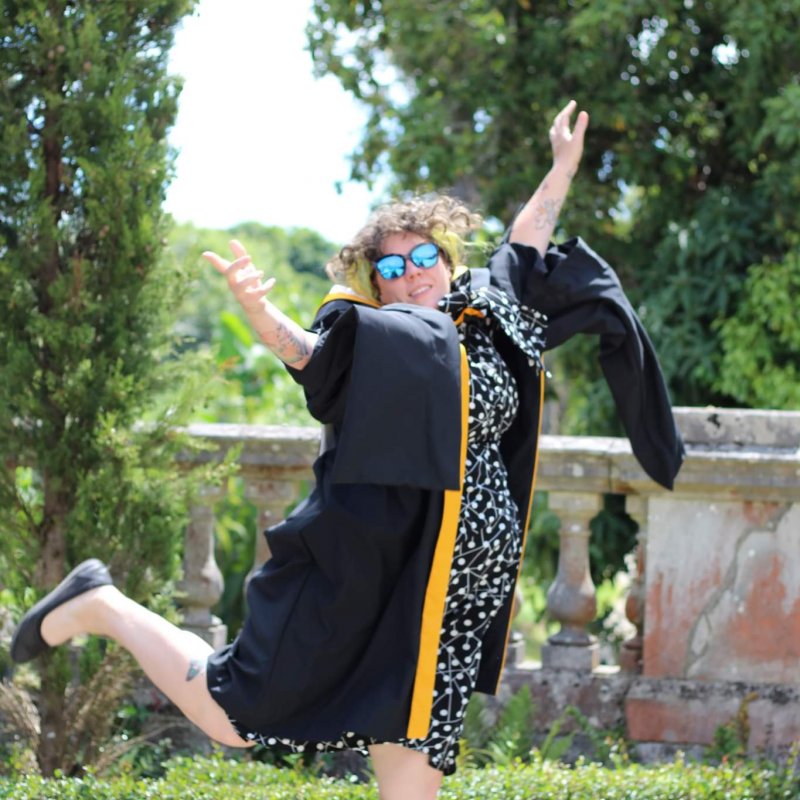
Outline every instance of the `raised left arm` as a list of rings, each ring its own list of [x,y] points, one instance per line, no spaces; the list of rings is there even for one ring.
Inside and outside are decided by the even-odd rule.
[[[230,245],[236,260],[232,262],[210,251],[203,252],[203,257],[213,265],[218,272],[225,276],[229,287],[247,316],[252,327],[263,342],[281,361],[297,370],[302,370],[310,360],[318,335],[305,330],[268,300],[267,296],[275,284],[275,278],[264,279],[264,273],[255,268],[244,246],[237,240],[232,240]]]
[[[514,221],[508,241],[534,246],[544,255],[555,228],[560,211],[578,167],[583,151],[584,135],[590,119],[586,111],[579,111],[573,130],[570,130],[570,119],[577,105],[573,99],[556,115],[549,133],[553,155],[553,165],[547,175]]]

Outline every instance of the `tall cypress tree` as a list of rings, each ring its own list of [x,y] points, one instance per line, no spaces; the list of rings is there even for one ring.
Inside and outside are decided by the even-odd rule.
[[[0,587],[12,617],[59,580],[72,565],[91,554],[106,559],[122,584],[138,599],[152,599],[176,573],[189,483],[174,464],[180,441],[172,431],[184,418],[204,372],[175,354],[170,329],[182,279],[180,267],[164,260],[165,216],[161,208],[172,165],[166,135],[176,113],[179,83],[167,74],[167,58],[177,23],[193,8],[194,0],[5,0],[0,25],[0,482]],[[42,772],[72,768],[88,755],[114,708],[96,709],[81,721],[71,714],[78,686],[91,680],[122,685],[121,675],[110,669],[102,642],[82,648],[77,663],[58,648],[34,665],[40,684],[35,696],[41,727],[36,754]],[[100,690],[80,695],[87,704],[103,695]]]

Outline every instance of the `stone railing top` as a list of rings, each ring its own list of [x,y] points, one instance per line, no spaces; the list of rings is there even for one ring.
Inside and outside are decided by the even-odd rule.
[[[706,496],[710,500],[767,500],[779,502],[800,501],[800,452],[776,448],[742,447],[735,450],[688,444],[686,458],[675,483],[674,495]],[[665,489],[648,478],[633,455],[628,441],[623,438],[542,436],[536,489],[555,491],[618,493],[647,495],[665,493]]]
[[[800,412],[757,409],[742,409],[678,407],[673,409],[677,424],[686,443],[690,445],[702,445],[728,449],[752,447],[792,450],[800,448]]]
[[[687,442],[687,456],[675,485],[675,495],[706,496],[711,500],[741,500],[800,501],[800,450],[791,444],[792,426],[800,424],[800,415],[793,412],[756,412],[716,409],[676,409],[676,417]],[[648,478],[634,457],[627,439],[608,437],[544,435],[541,440],[537,489],[549,491],[639,494],[658,494],[666,491]],[[219,458],[219,454],[235,447],[240,448],[238,460],[243,475],[292,479],[308,476],[319,447],[320,429],[307,427],[215,424],[191,425],[187,431],[212,446],[209,450],[191,454],[187,461],[202,462]],[[758,430],[764,432],[763,438],[748,444],[742,432],[746,428],[752,438]],[[719,441],[708,440],[719,429]],[[711,433],[704,433],[706,426],[711,426]]]
[[[309,470],[319,451],[320,431],[318,427],[263,425],[248,425],[217,423],[204,423],[189,425],[186,430],[192,436],[200,439],[210,446],[208,450],[187,454],[186,461],[200,463],[216,460],[233,448],[240,448],[237,461],[243,473],[260,472],[266,469],[299,470]]]

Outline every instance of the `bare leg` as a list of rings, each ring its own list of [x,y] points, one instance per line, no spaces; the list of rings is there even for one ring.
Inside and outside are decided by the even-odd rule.
[[[372,758],[381,800],[435,800],[443,777],[441,772],[430,766],[427,754],[395,744],[370,745],[369,751]]]
[[[42,620],[41,637],[52,646],[63,643],[77,635],[89,633],[113,639],[131,653],[151,680],[187,717],[210,737],[227,746],[244,747],[252,745],[238,736],[223,710],[214,700],[208,690],[205,678],[206,662],[213,649],[198,636],[182,630],[125,596],[113,586],[101,586],[86,592],[55,608]]]

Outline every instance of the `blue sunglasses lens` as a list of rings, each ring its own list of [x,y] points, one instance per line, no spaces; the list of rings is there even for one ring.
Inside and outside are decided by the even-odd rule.
[[[430,269],[437,263],[439,256],[439,247],[433,243],[425,242],[414,247],[407,256],[396,254],[389,254],[382,257],[375,263],[375,267],[384,279],[390,280],[398,278],[404,274],[406,266],[406,259],[410,259],[413,264],[419,268]]]
[[[417,267],[424,268],[432,268],[436,263],[439,256],[439,249],[434,243],[423,243],[413,248],[409,255],[411,260]]]
[[[375,264],[376,268],[383,278],[389,280],[401,277],[405,271],[405,257],[398,255],[386,255],[379,259]]]

